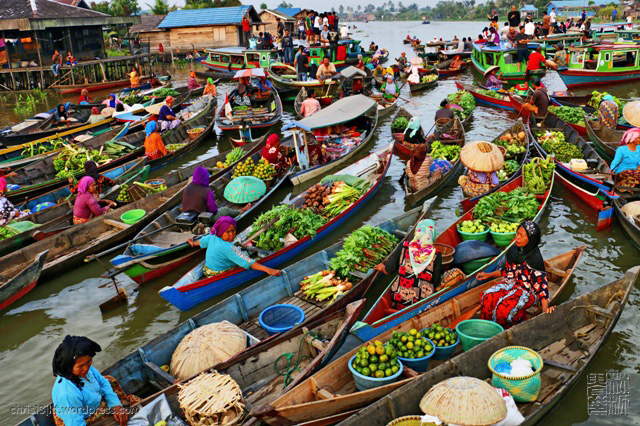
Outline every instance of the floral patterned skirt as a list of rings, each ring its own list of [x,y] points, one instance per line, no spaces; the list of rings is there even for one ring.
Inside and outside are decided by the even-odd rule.
[[[519,323],[527,319],[527,309],[538,304],[538,300],[537,296],[523,287],[517,284],[516,280],[507,279],[485,291],[482,296],[481,307],[481,317],[482,319],[496,322],[504,327],[509,327]]]
[[[471,181],[468,177],[463,175],[459,177],[458,183],[462,188],[463,192],[466,196],[471,198],[479,196],[484,194],[491,190],[492,186],[488,183],[478,183]]]
[[[89,218],[82,218],[74,216],[73,217],[73,224],[76,225],[88,222],[91,219]]]

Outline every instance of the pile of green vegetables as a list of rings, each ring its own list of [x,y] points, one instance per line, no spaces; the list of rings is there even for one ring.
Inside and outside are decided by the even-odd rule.
[[[582,108],[578,107],[560,106],[550,106],[549,111],[553,113],[559,117],[563,121],[567,123],[579,125],[584,127],[585,123],[584,122],[583,112]]]
[[[315,236],[317,230],[326,223],[326,219],[321,216],[306,209],[300,209],[287,205],[280,205],[273,208],[259,216],[253,223],[250,235],[257,233],[263,227],[276,218],[277,220],[253,242],[258,248],[271,251],[278,250],[284,247],[284,242],[280,240],[290,233],[298,239],[308,236]]]
[[[0,227],[0,241],[6,239],[13,237],[13,236],[18,234],[17,233],[12,230],[6,227]]]
[[[129,92],[127,96],[120,100],[125,104],[130,105],[136,104],[139,100],[140,96],[139,90],[134,90],[130,92]]]
[[[565,136],[563,132],[559,131],[546,131],[537,133],[537,137],[543,148],[548,154],[554,155],[557,160],[564,163],[570,162],[571,159],[583,159],[584,156],[581,150],[575,145],[571,144],[565,140]]]
[[[482,89],[477,89],[476,92],[482,95],[498,99],[503,99],[504,97],[505,96],[501,94],[494,90]]]
[[[174,96],[179,95],[179,92],[178,92],[172,88],[162,88],[157,90],[152,93],[153,96],[159,98],[164,98],[170,96]]]
[[[473,212],[474,219],[480,220],[486,223],[493,222],[500,219],[510,222],[519,223],[525,220],[531,220],[537,215],[539,204],[535,196],[526,192],[522,187],[509,192],[497,192],[487,195],[480,199]]]
[[[588,101],[588,106],[590,106],[597,109],[599,106],[602,99],[605,95],[610,95],[608,92],[593,91],[592,96],[589,102]],[[626,103],[622,101],[615,96],[611,95],[619,108],[620,113]]]
[[[537,157],[523,166],[523,174],[526,185],[529,192],[535,194],[543,194],[547,189],[551,180],[555,167],[555,163],[550,156],[545,159]]]
[[[343,280],[336,276],[335,271],[324,270],[315,274],[305,277],[300,284],[301,289],[305,297],[319,301],[323,301],[331,297],[330,304],[343,294],[352,288],[352,283],[347,280],[346,278]]]
[[[431,145],[431,151],[430,156],[435,159],[445,159],[451,162],[457,161],[460,155],[461,147],[456,144],[452,144],[448,145],[444,144],[440,141],[434,141]]]
[[[428,75],[424,75],[421,79],[421,83],[428,83],[437,80],[438,76],[435,74],[426,74]]]
[[[336,271],[338,276],[345,278],[353,271],[366,272],[379,263],[388,256],[398,243],[398,239],[393,235],[382,229],[368,225],[364,225],[345,238],[342,249],[338,251],[331,261],[331,268]]]
[[[54,151],[61,149],[66,142],[59,136],[45,143],[32,143],[23,149],[21,156],[24,158],[26,158]]]
[[[57,178],[66,178],[73,177],[78,173],[83,172],[84,168],[84,163],[89,160],[94,161],[97,165],[103,164],[109,161],[109,156],[103,152],[104,146],[99,150],[89,150],[83,147],[76,147],[68,145],[65,145],[65,147],[54,160],[54,164],[55,170],[59,173],[55,174]]]
[[[520,165],[517,161],[513,160],[507,160],[504,164],[502,169],[500,169],[497,173],[500,182],[506,181],[512,175],[517,171]]]
[[[458,91],[458,92],[448,95],[447,99],[452,105],[456,105],[461,106],[462,110],[455,108],[451,108],[454,113],[459,116],[460,119],[463,120],[469,116],[476,107],[476,103],[473,97],[470,92],[464,91]]]
[[[408,126],[409,120],[405,117],[400,116],[402,117],[397,117],[392,123],[391,127],[392,129],[392,133],[401,133],[405,131]]]
[[[250,110],[250,107],[245,105],[238,105],[233,107],[233,111],[246,111]]]

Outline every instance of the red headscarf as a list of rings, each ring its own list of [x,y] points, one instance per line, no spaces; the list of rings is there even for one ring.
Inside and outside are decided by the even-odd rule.
[[[626,145],[635,141],[636,144],[639,144],[638,138],[640,138],[640,128],[631,128],[624,133],[620,143],[621,147],[622,146]]]
[[[282,163],[284,160],[284,156],[280,149],[280,139],[277,134],[273,134],[268,137],[265,147],[262,148],[261,155],[264,158],[271,164],[277,167],[282,165]]]
[[[98,107],[92,107],[91,112],[92,115],[96,115],[100,114],[100,111]]]

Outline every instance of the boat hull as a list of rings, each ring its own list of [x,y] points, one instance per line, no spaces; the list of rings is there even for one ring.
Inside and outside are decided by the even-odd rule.
[[[472,94],[475,99],[479,103],[496,107],[507,110],[515,110],[511,102],[508,98],[506,100],[500,99],[495,98],[481,94],[475,91],[469,86],[456,81],[456,85],[459,90],[465,90]]]
[[[632,220],[627,217],[621,209],[622,205],[619,200],[614,200],[614,205],[615,213],[623,229],[628,236],[631,240],[636,249],[640,251],[640,226]]]
[[[558,73],[565,84],[569,88],[584,87],[602,85],[617,84],[640,80],[640,70],[620,72],[600,72],[590,71],[568,70],[559,70]]]
[[[30,264],[22,271],[5,283],[0,286],[0,310],[3,310],[32,290],[36,285],[40,276],[48,251],[44,251],[37,256],[34,261]]]

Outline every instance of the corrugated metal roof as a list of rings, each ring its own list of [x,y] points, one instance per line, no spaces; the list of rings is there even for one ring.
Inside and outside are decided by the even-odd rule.
[[[589,2],[581,0],[576,0],[572,1],[553,1],[547,4],[547,9],[549,5],[553,5],[557,8],[567,7],[584,8],[586,9],[590,7],[597,6],[595,7],[605,6],[611,3],[621,4],[619,0],[590,0]],[[593,1],[593,4],[587,4]]]
[[[533,5],[526,5],[519,10],[523,11],[537,11],[538,9]]]
[[[158,26],[158,28],[190,27],[195,26],[223,25],[228,24],[240,24],[244,15],[252,6],[246,5],[242,6],[198,9],[188,10],[179,10],[170,12]]]
[[[277,7],[275,10],[284,14],[292,17],[298,13],[299,13],[303,10],[300,8],[294,8]]]

